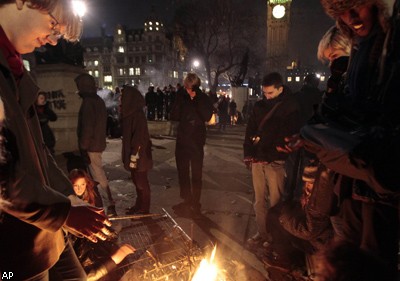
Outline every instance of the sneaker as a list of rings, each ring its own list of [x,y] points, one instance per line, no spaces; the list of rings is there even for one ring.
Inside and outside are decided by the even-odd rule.
[[[248,244],[254,246],[260,244],[263,240],[263,239],[259,232],[258,232],[246,241],[247,243]]]
[[[266,241],[262,243],[263,248],[269,249],[270,248],[272,243],[268,241]]]
[[[107,216],[110,217],[116,217],[117,215],[116,208],[115,210],[115,205],[111,205],[107,207]]]

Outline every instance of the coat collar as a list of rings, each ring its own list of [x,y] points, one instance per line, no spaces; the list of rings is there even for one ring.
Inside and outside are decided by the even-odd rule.
[[[22,77],[18,84],[17,84],[13,75],[6,60],[0,51],[0,73],[2,74],[0,78],[0,85],[3,85],[0,90],[6,98],[14,98],[20,105],[23,111],[23,112],[27,112],[29,108],[33,105],[37,97],[37,93],[39,92],[39,87],[35,83],[31,77],[28,71],[24,68],[24,72]],[[24,93],[21,96],[20,93]]]

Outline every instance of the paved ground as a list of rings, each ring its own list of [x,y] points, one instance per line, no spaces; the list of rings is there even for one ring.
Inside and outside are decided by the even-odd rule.
[[[149,176],[152,193],[151,212],[158,213],[165,209],[190,237],[202,247],[206,247],[217,243],[217,256],[232,260],[236,260],[240,263],[245,265],[248,280],[265,280],[268,276],[263,264],[254,254],[244,247],[246,240],[256,231],[255,227],[254,214],[252,206],[253,196],[250,171],[246,170],[242,161],[243,155],[242,147],[245,127],[240,125],[228,128],[222,134],[214,128],[209,128],[205,152],[203,176],[202,210],[204,217],[196,220],[186,217],[179,216],[172,211],[172,206],[180,202],[178,181],[174,154],[175,138],[170,136],[152,135],[154,167]],[[124,214],[126,207],[133,205],[135,196],[135,191],[128,172],[124,170],[120,159],[121,139],[109,139],[106,150],[103,155],[105,167],[116,203],[117,211],[120,215]],[[57,160],[63,168],[63,160],[61,156]]]

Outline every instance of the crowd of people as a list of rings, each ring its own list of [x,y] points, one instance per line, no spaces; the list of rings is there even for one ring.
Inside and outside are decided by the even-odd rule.
[[[166,86],[162,89],[158,87],[150,86],[145,94],[145,109],[147,120],[154,121],[154,120],[161,121],[171,120],[171,111],[177,96],[184,91],[184,88],[179,82],[175,87],[171,85]],[[237,105],[234,99],[231,99],[226,93],[218,95],[210,91],[206,95],[208,96],[214,106],[214,111],[220,131],[224,131],[227,125],[234,125],[243,123],[243,114],[237,109]],[[247,109],[247,103],[243,108],[245,112]],[[206,92],[202,90],[204,94]]]
[[[311,76],[306,77],[304,86],[298,93],[288,94],[279,73],[271,73],[265,76],[262,82],[264,98],[255,104],[247,126],[244,147],[244,162],[252,171],[255,200],[254,206],[258,231],[247,241],[249,245],[264,247],[263,261],[269,266],[289,271],[305,266],[304,256],[320,255],[318,269],[314,272],[316,280],[399,280],[398,263],[399,241],[399,213],[398,164],[396,159],[400,156],[398,147],[400,118],[397,110],[400,100],[397,93],[399,80],[397,68],[399,35],[398,4],[388,6],[384,0],[343,1],[339,0],[321,0],[322,5],[328,15],[336,21],[336,25],[328,30],[321,40],[318,49],[318,57],[322,60],[329,61],[332,74],[323,93],[318,90],[318,80]],[[297,190],[301,181],[302,191]]]
[[[320,255],[320,265],[314,273],[317,280],[398,280],[399,222],[399,131],[400,125],[398,85],[399,3],[389,4],[383,0],[321,0],[324,11],[337,22],[322,38],[318,47],[318,58],[330,62],[331,74],[326,87],[321,92],[316,75],[307,75],[300,92],[292,93],[278,72],[270,72],[262,78],[263,98],[251,106],[246,104],[246,132],[243,146],[245,166],[251,171],[255,197],[254,206],[257,230],[247,241],[250,248],[263,249],[263,260],[267,266],[288,270],[304,266],[304,256]],[[102,154],[106,147],[107,127],[107,111],[104,101],[98,96],[94,78],[87,73],[76,76],[75,81],[82,102],[78,116],[77,137],[83,168],[71,168],[67,177],[54,162],[54,137],[47,124],[58,117],[46,106],[43,95],[23,66],[21,55],[32,52],[34,48],[48,43],[54,45],[62,37],[70,41],[78,40],[82,27],[81,19],[73,11],[68,0],[42,1],[0,0],[0,169],[0,272],[13,272],[15,280],[98,280],[115,268],[136,249],[129,244],[117,245],[116,233],[107,217],[116,216],[115,204],[102,164]],[[202,91],[200,78],[194,73],[188,73],[181,85],[158,88],[151,87],[144,96],[133,86],[126,85],[121,88],[120,113],[122,144],[121,158],[125,169],[129,171],[137,194],[136,201],[126,211],[126,215],[149,214],[151,207],[151,195],[148,173],[153,164],[147,120],[169,120],[178,121],[175,156],[182,202],[172,207],[175,211],[189,215],[194,219],[201,219],[202,172],[206,139],[206,123],[218,112],[221,131],[239,119],[235,100]],[[103,256],[95,256],[100,247]]]

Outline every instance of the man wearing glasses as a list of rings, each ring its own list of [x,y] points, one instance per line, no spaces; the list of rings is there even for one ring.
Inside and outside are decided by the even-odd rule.
[[[49,280],[49,269],[52,268],[58,272],[63,280],[86,280],[86,276],[77,259],[71,246],[67,241],[64,229],[89,239],[95,243],[98,239],[105,240],[109,232],[105,226],[111,224],[100,210],[86,206],[72,206],[73,190],[68,179],[57,166],[43,142],[37,115],[33,106],[39,89],[23,66],[21,55],[32,52],[36,48],[47,44],[56,45],[61,36],[70,41],[76,41],[82,32],[81,19],[73,13],[70,0],[0,0],[0,97],[4,104],[5,118],[2,131],[6,140],[6,148],[9,152],[6,165],[1,166],[1,173],[5,176],[1,184],[1,196],[6,203],[0,206],[0,273],[11,273],[14,280]]]

